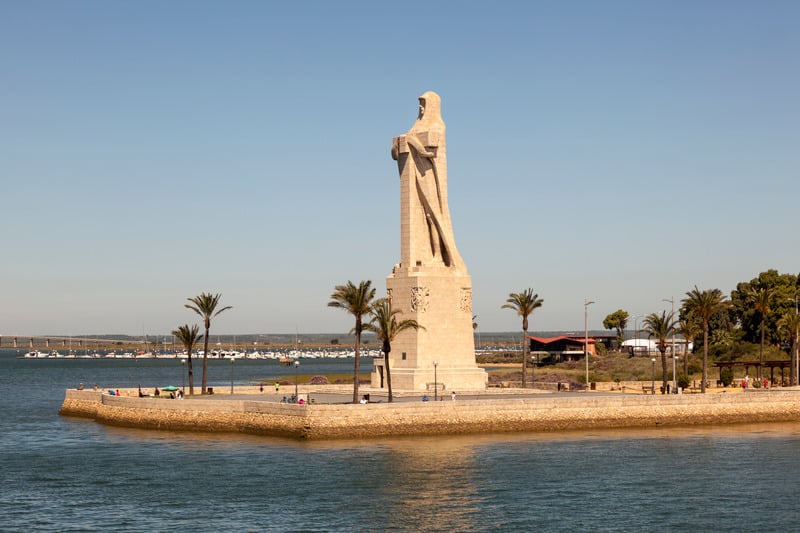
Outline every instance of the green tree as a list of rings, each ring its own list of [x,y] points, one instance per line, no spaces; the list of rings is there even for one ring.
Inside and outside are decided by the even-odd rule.
[[[386,373],[386,380],[388,392],[388,402],[393,402],[393,393],[390,368],[390,361],[391,343],[400,332],[407,330],[411,330],[426,329],[415,320],[411,319],[398,320],[396,315],[400,314],[400,311],[392,309],[391,302],[388,298],[382,298],[375,301],[370,309],[371,320],[363,326],[363,329],[374,332],[382,343],[382,351],[384,354],[384,365]]]
[[[531,288],[529,288],[520,293],[510,293],[506,303],[500,308],[514,310],[518,316],[522,316],[523,342],[522,378],[521,379],[522,388],[526,387],[527,363],[529,348],[529,342],[527,338],[527,334],[529,322],[528,318],[535,310],[543,305],[543,299],[538,298],[538,294],[534,294]],[[532,382],[533,380],[533,369],[532,371]]]
[[[668,339],[674,330],[675,326],[674,315],[671,310],[668,315],[666,311],[662,311],[661,315],[654,313],[647,315],[642,321],[643,330],[647,332],[649,337],[656,339],[658,349],[661,354],[662,374],[662,394],[667,390],[667,365],[666,352]]]
[[[624,330],[625,331],[629,317],[629,313],[619,308],[618,310],[608,315],[603,321],[604,328],[610,330],[615,329],[617,333],[617,339],[618,345],[620,348],[625,340]]]
[[[789,311],[780,318],[778,322],[779,329],[784,333],[785,337],[789,342],[791,356],[790,385],[794,386],[798,385],[797,365],[798,361],[798,352],[800,341],[798,337],[800,334],[800,314],[798,314],[797,308]]]
[[[731,293],[730,317],[738,329],[743,340],[754,343],[760,342],[763,325],[765,345],[779,343],[782,335],[778,330],[777,321],[795,306],[795,297],[798,292],[798,276],[793,274],[780,274],[777,270],[771,269],[760,273],[756,278],[746,282],[740,282]],[[767,289],[771,293],[770,304],[770,310],[765,316],[753,306],[752,291],[761,288]]]
[[[192,310],[203,318],[205,331],[201,387],[201,394],[207,393],[207,362],[209,335],[211,320],[223,312],[233,308],[230,305],[217,310],[221,296],[220,292],[215,295],[203,292],[198,296],[186,299],[192,304],[185,304],[185,307]]]
[[[769,286],[751,286],[746,294],[748,299],[753,307],[759,314],[761,318],[760,325],[760,338],[759,361],[761,365],[764,363],[764,347],[766,319],[771,310],[772,290]],[[762,378],[762,366],[759,366],[758,373],[759,380]]]
[[[179,326],[179,328],[172,331],[172,335],[182,344],[187,351],[187,364],[189,388],[189,394],[194,395],[193,373],[192,358],[192,352],[194,345],[203,337],[199,332],[199,328],[196,324],[191,326],[185,325]]]
[[[369,312],[376,290],[371,287],[371,280],[361,281],[357,287],[350,280],[344,285],[336,285],[327,306],[342,309],[353,315],[355,319],[355,327],[351,331],[355,336],[354,388],[353,397],[353,403],[359,403],[359,381],[361,337],[363,329],[362,317]]]
[[[684,338],[685,347],[683,361],[683,373],[688,375],[689,344],[694,342],[695,338],[702,333],[702,324],[690,313],[689,313],[679,319],[677,326],[674,331]]]
[[[726,298],[719,289],[711,289],[700,291],[695,285],[694,289],[686,293],[686,298],[681,301],[687,313],[691,313],[701,321],[703,332],[703,351],[701,392],[706,393],[708,353],[709,329],[709,322],[715,314],[726,309],[728,305]]]

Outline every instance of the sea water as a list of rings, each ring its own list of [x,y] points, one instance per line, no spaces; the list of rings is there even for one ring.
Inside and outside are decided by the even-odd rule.
[[[0,350],[0,531],[524,531],[799,531],[800,515],[795,505],[800,497],[800,424],[771,424],[641,430],[622,430],[309,442],[250,436],[162,432],[109,427],[57,414],[66,388],[98,383],[102,388],[181,385],[182,368],[176,360],[20,359],[14,350]],[[275,361],[236,361],[234,371],[236,384],[294,378],[295,369],[282,367]],[[353,360],[301,360],[303,375],[351,372]],[[209,382],[223,389],[232,376],[229,362],[212,361]]]

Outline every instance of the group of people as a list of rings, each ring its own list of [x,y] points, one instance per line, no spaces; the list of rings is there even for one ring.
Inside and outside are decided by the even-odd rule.
[[[745,375],[741,382],[741,387],[746,391],[751,385],[751,379],[749,375]],[[765,376],[761,381],[761,386],[765,389],[769,388],[769,381]]]
[[[160,397],[161,393],[158,387],[154,387],[154,392],[150,395],[145,395],[140,386],[137,393],[140,398],[147,396],[152,397]],[[176,393],[171,391],[169,395],[170,399],[184,399],[184,393],[182,389],[178,389]]]

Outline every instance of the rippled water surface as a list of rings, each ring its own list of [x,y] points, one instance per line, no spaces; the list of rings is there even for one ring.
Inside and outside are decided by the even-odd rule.
[[[106,427],[84,420],[57,416],[65,388],[83,383],[116,386],[180,384],[181,369],[174,361],[36,360],[17,359],[15,350],[0,350],[0,529],[7,531],[414,531],[746,531],[800,531],[796,502],[800,496],[800,424],[779,424],[638,431],[614,431],[309,443],[258,437],[153,432]],[[265,380],[293,372],[269,361],[237,362],[236,381]],[[303,361],[302,368],[310,374],[351,371],[352,359],[329,362]],[[229,383],[229,365],[212,365],[210,381],[218,385]]]

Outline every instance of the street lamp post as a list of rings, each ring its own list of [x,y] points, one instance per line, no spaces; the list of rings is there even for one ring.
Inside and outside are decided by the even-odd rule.
[[[300,364],[299,361],[295,360],[294,364],[295,368],[295,404],[298,400],[298,373]]]
[[[644,315],[638,315],[634,316],[634,328],[635,341],[632,347],[633,349],[632,355],[635,356],[636,354],[636,350],[638,347],[638,318],[640,318]]]
[[[655,378],[655,364],[656,360],[655,358],[651,358],[652,367],[651,386],[651,394],[655,394],[654,388]]]
[[[438,380],[437,375],[438,361],[434,361],[433,363],[434,367],[434,395],[435,393],[434,400],[437,401],[438,399]]]
[[[235,358],[231,357],[231,395],[235,394],[234,393],[234,366]]]
[[[672,338],[671,341],[671,347],[673,363],[673,394],[678,394],[677,387],[676,365],[675,342],[675,329],[673,326],[671,329]],[[674,296],[669,299],[661,299],[665,302],[669,302],[672,304],[672,308],[670,321],[674,323]]]
[[[182,393],[185,394],[185,373],[186,361],[185,359],[181,359],[182,373]]]
[[[596,302],[585,299],[584,305],[585,311],[585,336],[584,351],[586,371],[586,391],[589,392],[589,365],[588,342],[588,306]]]

